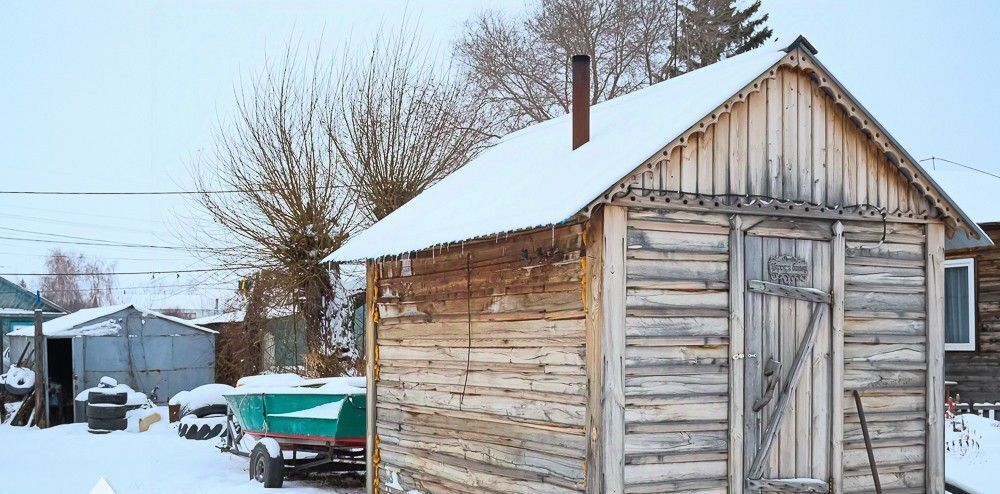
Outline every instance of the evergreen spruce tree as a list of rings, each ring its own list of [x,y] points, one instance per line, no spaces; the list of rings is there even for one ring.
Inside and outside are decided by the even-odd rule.
[[[758,15],[761,5],[760,0],[755,1],[741,10],[734,0],[690,0],[677,5],[677,29],[672,47],[673,61],[672,72],[676,75],[709,65],[727,57],[759,47],[771,37],[772,29],[766,26],[768,14]]]

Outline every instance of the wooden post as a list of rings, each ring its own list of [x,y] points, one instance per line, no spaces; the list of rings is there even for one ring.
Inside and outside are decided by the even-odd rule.
[[[729,355],[733,356],[744,353],[744,332],[745,300],[744,296],[745,274],[744,268],[745,264],[744,225],[741,215],[734,215],[731,219],[729,275]],[[728,476],[729,492],[733,494],[742,494],[744,490],[744,436],[743,431],[744,423],[744,373],[743,360],[730,359],[729,376],[729,433]]]
[[[830,349],[831,363],[831,386],[830,390],[831,426],[830,430],[831,436],[830,470],[832,493],[839,494],[843,493],[843,453],[844,419],[843,403],[844,393],[844,313],[846,245],[843,224],[838,221],[833,226],[831,280],[831,315],[832,329]]]
[[[927,415],[926,466],[925,492],[932,494],[944,494],[944,425],[943,421],[944,397],[944,255],[945,229],[942,223],[932,223],[927,225],[926,268],[927,296],[927,325],[927,364],[926,407]]]
[[[44,371],[45,349],[45,342],[42,330],[42,309],[34,309],[34,332],[35,362],[34,367],[35,377],[34,388],[35,392],[34,415],[35,422],[39,428],[47,428],[47,403],[46,380]]]
[[[377,360],[378,356],[376,332],[377,324],[377,276],[378,264],[374,261],[368,261],[367,266],[365,336],[366,373],[366,493],[371,494],[376,494],[378,483],[377,477],[378,447],[376,424],[377,388]]]
[[[588,405],[586,421],[587,449],[585,475],[586,473],[586,494],[601,494],[603,487],[604,468],[603,443],[601,433],[604,416],[602,412],[604,392],[603,351],[604,313],[602,308],[604,243],[604,215],[605,207],[601,207],[590,219],[584,231],[585,249],[585,288],[584,299],[586,315],[585,323],[586,357],[588,384]]]
[[[624,445],[625,427],[624,358],[626,341],[625,332],[625,292],[626,282],[625,263],[627,216],[627,208],[619,206],[608,206],[604,208],[602,280],[600,309],[603,313],[602,319],[601,344],[603,352],[601,364],[603,374],[601,408],[600,438],[603,475],[603,489],[599,491],[606,494],[623,494],[625,490],[625,458]]]

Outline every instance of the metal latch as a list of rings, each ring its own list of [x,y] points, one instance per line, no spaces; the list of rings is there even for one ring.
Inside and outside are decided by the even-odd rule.
[[[741,353],[734,355],[732,358],[735,360],[739,360],[747,358],[756,358],[759,356],[756,354],[749,354],[749,355],[742,353]]]

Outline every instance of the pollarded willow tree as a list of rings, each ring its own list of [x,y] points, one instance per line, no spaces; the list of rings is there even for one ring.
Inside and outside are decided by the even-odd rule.
[[[463,164],[488,145],[493,136],[489,118],[462,81],[454,77],[449,64],[440,62],[430,46],[413,41],[420,38],[416,30],[403,26],[396,35],[376,34],[369,43],[348,44],[328,62],[319,55],[303,58],[290,48],[281,62],[268,67],[238,90],[236,119],[219,127],[215,152],[195,169],[199,208],[211,218],[191,241],[199,250],[212,245],[209,259],[237,270],[266,271],[269,281],[278,285],[268,295],[270,307],[292,306],[303,316],[306,333],[307,369],[313,374],[338,375],[355,365],[342,357],[356,354],[345,347],[344,327],[336,322],[346,314],[344,294],[338,292],[337,267],[323,265],[322,260],[362,227],[385,216]]]
[[[361,226],[352,189],[343,185],[345,171],[336,157],[336,151],[325,130],[324,119],[330,112],[331,75],[318,57],[302,57],[290,46],[281,62],[267,65],[259,74],[246,80],[237,90],[235,118],[219,125],[214,152],[194,168],[194,179],[199,192],[196,205],[212,219],[202,223],[193,241],[199,249],[212,245],[210,260],[242,272],[266,270],[275,287],[268,303],[271,307],[294,307],[301,316],[305,329],[307,370],[314,374],[336,375],[342,371],[332,327],[326,318],[326,300],[331,297],[331,280],[321,260]]]
[[[346,173],[347,184],[357,196],[369,219],[377,222],[427,188],[468,161],[486,147],[495,136],[493,120],[464,80],[457,77],[450,64],[443,62],[431,45],[417,41],[420,37],[418,29],[404,27],[391,36],[380,31],[375,42],[344,54],[338,75],[339,83],[331,95],[333,101],[327,125],[328,134]]]

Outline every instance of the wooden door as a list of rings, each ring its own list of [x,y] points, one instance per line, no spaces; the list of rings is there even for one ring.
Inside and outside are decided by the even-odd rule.
[[[815,238],[805,238],[799,233],[783,239],[773,228],[751,228],[745,235],[745,313],[744,354],[733,356],[735,365],[742,361],[744,376],[744,475],[747,492],[827,492],[830,478],[830,442],[832,411],[830,350],[831,334],[830,300],[831,282],[831,243],[829,235],[818,234]],[[826,224],[816,232],[830,231]]]

